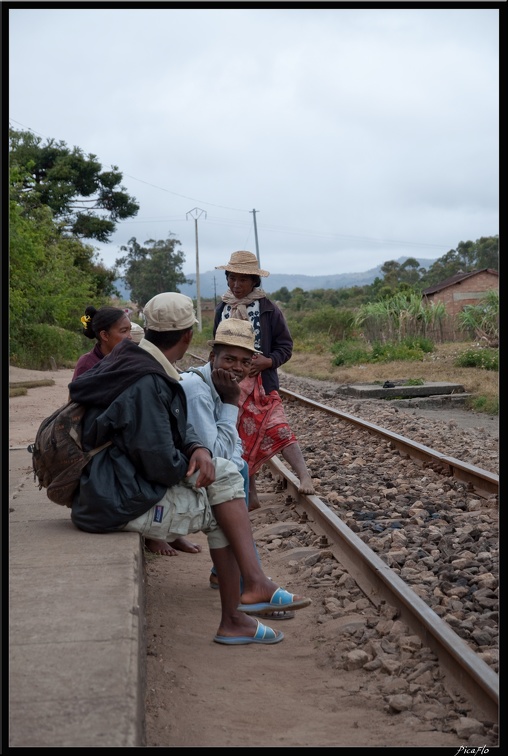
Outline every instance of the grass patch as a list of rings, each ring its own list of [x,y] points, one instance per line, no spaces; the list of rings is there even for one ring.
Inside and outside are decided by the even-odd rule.
[[[27,393],[27,388],[25,387],[18,387],[20,386],[12,387],[10,385],[9,390],[9,396],[10,398],[18,396],[25,396]]]
[[[468,408],[477,412],[497,416],[499,413],[499,399],[496,397],[488,397],[483,395],[481,396],[469,397],[466,401],[466,405]]]
[[[44,386],[51,386],[55,384],[55,381],[52,379],[37,379],[39,380],[27,381],[13,382],[9,383],[9,388],[34,388]]]
[[[420,361],[400,361],[372,363],[367,360],[354,364],[335,364],[335,354],[331,350],[324,354],[315,350],[312,354],[294,351],[291,360],[278,371],[301,377],[306,377],[341,385],[360,383],[384,383],[386,379],[394,382],[398,379],[404,382],[417,381],[411,385],[420,385],[419,381],[456,383],[462,385],[466,393],[474,395],[475,406],[471,406],[471,399],[465,407],[497,416],[499,403],[499,377],[498,372],[476,367],[458,367],[456,361],[459,356],[472,348],[471,343],[457,342],[448,342],[435,345],[434,351],[424,354]]]

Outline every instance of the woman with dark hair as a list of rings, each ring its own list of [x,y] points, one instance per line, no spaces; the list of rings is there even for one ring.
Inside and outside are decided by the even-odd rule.
[[[131,338],[131,320],[123,309],[110,306],[104,306],[97,309],[93,306],[88,306],[85,311],[85,315],[80,318],[83,326],[83,333],[87,338],[96,339],[96,343],[92,350],[79,358],[76,365],[72,379],[73,380],[96,364],[105,356],[110,353],[116,344],[126,338]]]
[[[91,339],[95,338],[97,342],[92,350],[79,358],[76,365],[72,379],[73,380],[93,367],[112,351],[114,347],[124,339],[132,340],[131,321],[125,310],[110,306],[103,306],[97,309],[93,306],[88,306],[85,311],[85,315],[81,317],[84,335]],[[145,539],[145,546],[150,552],[168,556],[175,556],[179,550],[190,553],[201,553],[201,547],[182,537],[168,543],[159,539]]]
[[[314,494],[314,487],[298,442],[287,421],[278,391],[279,383],[277,368],[287,362],[292,356],[293,342],[283,314],[279,307],[267,297],[261,286],[261,278],[269,275],[268,271],[260,269],[255,255],[247,250],[232,253],[229,263],[215,268],[225,270],[228,288],[216,310],[213,335],[222,319],[235,318],[251,321],[255,334],[255,349],[262,353],[253,356],[249,376],[242,380],[238,422],[238,430],[243,446],[243,457],[249,466],[249,511],[260,507],[255,481],[257,472],[266,461],[279,452],[293,469],[300,481],[299,491],[306,494]]]

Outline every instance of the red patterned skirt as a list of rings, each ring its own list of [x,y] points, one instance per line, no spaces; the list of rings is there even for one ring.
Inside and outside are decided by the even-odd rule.
[[[296,437],[291,430],[285,415],[280,396],[276,390],[266,394],[262,384],[261,373],[254,377],[246,377],[240,384],[241,392],[239,413],[237,427],[243,447],[243,458],[248,464],[250,477],[256,473],[265,462],[285,447],[297,441]]]

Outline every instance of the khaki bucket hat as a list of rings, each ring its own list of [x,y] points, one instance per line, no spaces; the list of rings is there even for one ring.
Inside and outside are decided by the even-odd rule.
[[[230,260],[226,265],[218,266],[214,269],[219,269],[240,274],[265,277],[270,275],[268,271],[259,268],[257,257],[253,253],[246,251],[237,251],[232,254]]]
[[[207,342],[209,346],[223,345],[240,347],[256,354],[262,354],[255,349],[255,335],[251,322],[234,318],[229,318],[221,321],[216,329],[215,338]]]

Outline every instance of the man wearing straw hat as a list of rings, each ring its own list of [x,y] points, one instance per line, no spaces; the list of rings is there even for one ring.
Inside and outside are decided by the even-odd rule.
[[[279,451],[293,469],[300,481],[299,491],[306,494],[314,494],[314,486],[296,437],[289,426],[278,391],[279,383],[277,368],[286,363],[292,356],[293,342],[283,314],[279,307],[267,297],[261,286],[261,277],[267,277],[269,272],[259,268],[256,256],[249,251],[235,251],[226,265],[215,267],[225,271],[228,288],[216,310],[214,322],[214,334],[221,321],[236,319],[249,321],[253,327],[255,335],[255,347],[262,354],[254,355],[248,377],[242,381],[238,429],[244,451],[243,458],[248,462],[250,482],[249,495],[249,510],[260,507],[256,486],[256,474],[264,463]]]
[[[214,456],[226,458],[235,463],[244,480],[245,494],[247,504],[249,487],[248,464],[242,459],[243,447],[237,430],[238,410],[240,395],[240,383],[248,376],[256,350],[254,344],[255,338],[253,329],[249,321],[229,319],[220,323],[212,340],[207,343],[212,349],[209,356],[209,361],[203,366],[189,368],[180,375],[182,387],[186,395],[187,403],[187,422],[189,429],[193,429]],[[295,612],[280,610],[264,616],[268,619],[289,619],[294,617]],[[212,588],[218,589],[219,585],[216,569],[212,567],[209,581]]]

